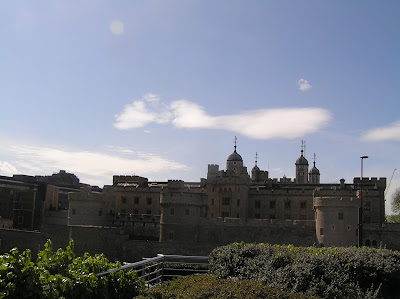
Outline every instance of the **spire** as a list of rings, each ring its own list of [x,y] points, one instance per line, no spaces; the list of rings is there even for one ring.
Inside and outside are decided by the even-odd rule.
[[[305,154],[306,143],[305,140],[302,140],[301,147],[301,156],[304,156]]]
[[[256,151],[255,162],[256,167],[257,166],[257,162],[258,154]]]
[[[234,145],[235,143],[234,148],[235,153],[236,152],[237,144],[237,136],[235,136]]]
[[[316,160],[316,156],[315,152],[313,156],[314,162],[313,160],[314,166],[315,168]]]

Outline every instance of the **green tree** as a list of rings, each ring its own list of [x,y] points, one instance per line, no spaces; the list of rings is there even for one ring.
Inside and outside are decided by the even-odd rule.
[[[391,206],[392,210],[395,214],[400,215],[400,188],[397,188],[393,194],[392,197],[392,201]]]

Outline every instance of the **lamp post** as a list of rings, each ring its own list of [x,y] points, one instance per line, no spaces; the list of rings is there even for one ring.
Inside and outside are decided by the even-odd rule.
[[[363,175],[363,160],[368,158],[368,156],[362,156],[360,157],[361,161],[361,168],[360,187],[360,201],[359,220],[359,247],[363,246],[362,245],[362,232],[363,218],[362,220],[363,214],[363,193],[362,189]]]

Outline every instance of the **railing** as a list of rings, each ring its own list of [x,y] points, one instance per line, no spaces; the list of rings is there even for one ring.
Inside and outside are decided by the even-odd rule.
[[[131,269],[135,270],[140,278],[144,279],[148,288],[161,284],[166,281],[176,277],[199,273],[208,273],[208,257],[204,256],[192,256],[168,255],[158,254],[157,257],[151,258],[146,258],[142,261],[137,262],[125,265],[119,268],[110,269],[95,276],[100,277],[104,276],[116,271]]]

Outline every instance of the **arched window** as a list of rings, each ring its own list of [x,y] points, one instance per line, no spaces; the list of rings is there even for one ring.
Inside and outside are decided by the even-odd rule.
[[[377,247],[377,241],[375,240],[372,241],[372,246],[375,247]]]
[[[366,240],[365,245],[367,246],[371,246],[371,244],[370,240]]]

